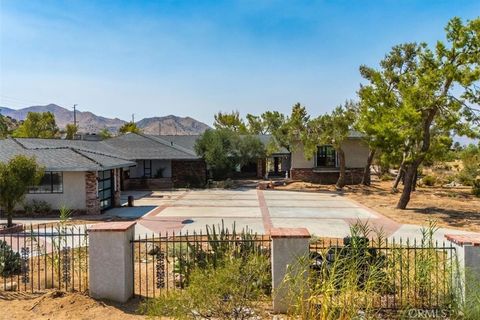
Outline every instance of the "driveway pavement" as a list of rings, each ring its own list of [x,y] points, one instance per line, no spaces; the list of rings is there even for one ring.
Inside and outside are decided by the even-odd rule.
[[[153,192],[137,199],[134,205],[146,208],[154,208],[137,220],[136,234],[155,233],[189,233],[206,231],[206,225],[217,225],[222,223],[231,230],[234,224],[237,231],[247,228],[259,234],[268,233],[272,227],[305,227],[314,235],[324,237],[343,237],[349,234],[350,225],[357,221],[368,222],[372,227],[383,230],[389,238],[421,238],[421,226],[416,225],[401,224],[389,219],[358,203],[335,193],[319,193],[247,189],[225,190],[210,189],[204,190]],[[465,234],[470,232],[448,229],[439,229],[436,235],[436,240],[443,241],[445,234]]]

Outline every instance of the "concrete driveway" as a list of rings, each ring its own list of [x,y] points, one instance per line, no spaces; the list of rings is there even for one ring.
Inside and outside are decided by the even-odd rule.
[[[349,234],[350,225],[357,221],[368,222],[372,227],[383,230],[388,237],[418,239],[421,235],[421,226],[415,225],[402,225],[387,218],[362,205],[335,193],[322,193],[245,189],[226,190],[216,189],[209,190],[171,191],[156,191],[139,198],[135,201],[135,205],[145,208],[143,212],[154,208],[137,220],[136,234],[155,233],[180,233],[206,232],[206,225],[217,225],[223,223],[230,231],[234,224],[237,231],[247,228],[259,234],[265,234],[273,227],[305,227],[314,235],[324,237],[343,237]],[[464,234],[469,232],[447,229],[439,229],[435,238],[442,242],[445,233],[456,234]],[[143,210],[136,209],[137,215]]]

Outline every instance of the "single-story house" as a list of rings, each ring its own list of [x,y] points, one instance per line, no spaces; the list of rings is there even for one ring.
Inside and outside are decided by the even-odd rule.
[[[55,211],[65,205],[74,210],[91,214],[95,214],[111,207],[120,206],[120,194],[122,190],[133,189],[151,189],[203,185],[206,181],[206,166],[204,161],[193,152],[160,137],[130,133],[121,136],[101,141],[51,139],[14,138],[0,139],[0,162],[6,162],[17,155],[34,156],[39,164],[45,167],[45,174],[39,185],[32,186],[26,196],[27,201],[35,199],[46,201]]]
[[[338,156],[332,145],[321,145],[317,147],[317,151],[313,157],[307,157],[304,152],[303,145],[298,144],[291,154],[291,162],[290,177],[294,180],[299,180],[323,184],[333,184],[338,180],[339,172],[339,167]],[[359,184],[361,182],[369,154],[369,146],[364,142],[360,133],[352,131],[342,145],[345,154],[346,168],[346,184]]]
[[[76,211],[88,214],[96,214],[111,207],[120,205],[120,173],[122,168],[135,165],[135,163],[123,158],[108,154],[77,147],[73,144],[69,147],[65,140],[33,139],[23,139],[9,138],[0,141],[0,162],[6,162],[18,154],[36,158],[37,162],[44,167],[45,173],[39,185],[32,185],[26,196],[26,201],[35,200],[46,201],[54,211],[64,206]]]

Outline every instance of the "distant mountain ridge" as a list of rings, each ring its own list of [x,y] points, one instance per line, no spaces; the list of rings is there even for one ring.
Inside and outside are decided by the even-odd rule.
[[[201,122],[189,117],[180,117],[172,115],[160,117],[145,118],[137,122],[137,126],[146,134],[193,135],[203,133],[209,126]],[[29,112],[51,112],[55,115],[56,123],[60,129],[64,129],[66,125],[73,122],[73,111],[64,108],[55,104],[51,104],[43,106],[32,106],[16,110],[4,107],[0,107],[0,114],[7,116],[20,121],[25,119]],[[94,113],[87,111],[81,111],[77,110],[76,114],[77,122],[80,132],[91,133],[96,133],[105,128],[114,133],[127,121],[116,118],[109,118],[95,115]]]

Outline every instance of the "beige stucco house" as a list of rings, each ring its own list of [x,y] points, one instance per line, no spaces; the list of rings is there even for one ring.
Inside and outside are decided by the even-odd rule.
[[[328,145],[319,145],[316,152],[313,156],[306,155],[303,148],[303,146],[300,142],[293,150],[291,154],[291,162],[290,177],[294,180],[299,180],[325,184],[332,184],[337,181],[339,173],[339,166],[337,154],[332,146]],[[360,134],[356,132],[351,132],[346,140],[342,145],[345,154],[346,166],[346,184],[358,184],[361,182],[369,154],[369,148],[361,138]]]

